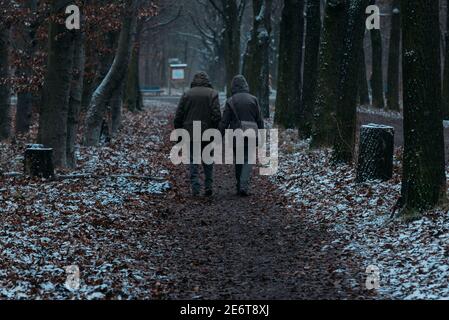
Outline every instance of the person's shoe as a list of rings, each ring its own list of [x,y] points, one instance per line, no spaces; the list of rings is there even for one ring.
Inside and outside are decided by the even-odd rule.
[[[244,190],[240,190],[239,195],[242,197],[248,197],[251,195],[246,191]]]
[[[213,191],[211,190],[206,190],[204,194],[206,198],[207,197],[212,197],[213,195]]]

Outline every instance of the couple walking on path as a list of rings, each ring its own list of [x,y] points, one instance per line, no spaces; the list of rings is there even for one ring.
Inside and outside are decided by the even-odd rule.
[[[247,124],[254,124],[254,129],[264,129],[264,124],[257,98],[250,94],[250,89],[246,80],[243,75],[238,75],[233,79],[231,91],[232,95],[226,102],[225,109],[223,115],[221,113],[219,97],[218,91],[214,90],[209,78],[205,72],[200,72],[195,75],[191,85],[191,89],[183,95],[179,103],[174,122],[175,129],[184,129],[188,131],[193,138],[193,128],[194,122],[201,122],[202,135],[207,129],[219,129],[223,135],[226,129],[230,129],[234,130],[241,129],[245,129],[242,123]],[[235,168],[237,193],[241,196],[249,196],[249,187],[253,166],[249,160],[248,142],[246,140],[243,146],[244,158],[244,163],[236,163]],[[200,166],[194,163],[193,158],[193,144],[196,142],[192,139],[190,145],[190,176],[192,192],[194,196],[198,196],[201,191],[200,175],[199,174]],[[202,163],[205,176],[205,196],[213,196],[213,177],[214,165]],[[201,142],[199,141],[203,150],[210,142]]]

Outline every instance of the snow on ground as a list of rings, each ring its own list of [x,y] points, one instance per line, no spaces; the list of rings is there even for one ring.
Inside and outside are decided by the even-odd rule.
[[[389,182],[376,181],[360,184],[355,184],[355,170],[348,166],[335,166],[330,163],[331,150],[310,151],[307,141],[297,142],[297,136],[292,131],[285,131],[281,136],[279,171],[272,179],[293,201],[292,206],[300,212],[302,218],[317,224],[325,223],[336,236],[335,243],[345,243],[345,251],[353,253],[360,257],[363,263],[360,272],[365,273],[367,267],[372,265],[380,268],[380,288],[378,292],[378,298],[407,299],[449,299],[449,214],[441,210],[435,210],[426,214],[421,220],[410,223],[390,220],[391,211],[400,195],[400,163],[395,159],[395,177]],[[322,251],[330,249],[323,246]]]
[[[84,178],[55,181],[46,181],[37,179],[0,177],[0,299],[124,299],[157,297],[160,293],[160,283],[168,280],[156,262],[159,252],[166,247],[165,240],[157,236],[157,219],[153,219],[163,205],[160,195],[170,190],[169,173],[165,165],[165,151],[161,149],[164,144],[162,138],[166,136],[166,127],[171,107],[161,104],[138,114],[124,113],[124,128],[110,145],[97,148],[78,148],[78,166],[74,172],[61,172],[69,175],[94,174],[96,178]],[[18,137],[12,144],[0,144],[0,166],[6,172],[21,172],[23,147],[35,137],[36,126],[28,137]],[[64,285],[68,275],[65,269],[68,265],[80,267],[80,290],[75,293],[68,290]]]
[[[402,119],[403,117],[401,112],[390,110],[380,109],[376,109],[369,106],[362,106],[358,107],[358,112],[367,114],[378,115],[389,118],[394,119]]]

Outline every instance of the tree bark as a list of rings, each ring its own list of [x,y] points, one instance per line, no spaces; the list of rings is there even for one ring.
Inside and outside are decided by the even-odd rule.
[[[359,74],[358,95],[360,105],[365,106],[370,105],[369,87],[368,86],[367,74],[366,61],[365,46],[363,45],[361,49],[359,65]]]
[[[95,74],[94,78],[86,77],[83,86],[82,110],[87,112],[95,90],[101,83],[104,80],[108,73],[114,60],[118,40],[120,32],[118,31],[110,31],[105,36],[105,40],[104,44],[105,48],[104,52],[99,52],[96,47],[95,43],[86,42],[86,68],[85,72],[89,72]]]
[[[33,98],[33,94],[30,88],[24,88],[17,93],[17,100],[15,124],[16,133],[23,134],[29,132],[32,116]],[[17,76],[29,79],[32,75],[31,62],[36,50],[37,42],[36,38],[37,26],[36,24],[23,26],[23,40],[20,45],[25,56],[23,58],[29,60],[24,62],[24,66],[18,68],[16,72]],[[33,12],[37,10],[37,0],[26,1],[26,8]]]
[[[442,110],[444,119],[449,120],[449,3],[447,4],[446,19],[447,19],[445,36],[444,61],[443,80],[442,103]]]
[[[424,210],[432,208],[445,198],[446,188],[443,129],[441,106],[441,73],[439,13],[439,2],[432,0],[401,0],[403,28],[403,66],[404,88],[404,143],[402,197],[404,206],[403,214],[408,217],[413,217]]]
[[[134,112],[140,109],[141,102],[139,101],[140,95],[139,72],[139,57],[140,53],[139,44],[136,44],[132,52],[131,56],[128,70],[126,78],[126,82],[124,100],[126,106],[130,111]]]
[[[52,15],[61,19],[51,19],[49,31],[49,43],[47,69],[47,73],[45,77],[43,92],[43,102],[40,111],[38,141],[46,147],[53,148],[53,159],[55,167],[66,167],[67,163],[67,123],[68,115],[70,86],[72,78],[72,71],[75,36],[76,32],[68,30],[65,25],[64,15],[66,7],[71,4],[71,0],[58,0],[53,2],[52,9]]]
[[[303,16],[304,8],[304,0],[285,0],[282,14],[280,38],[278,84],[275,119],[275,124],[284,128],[294,128],[298,126],[299,111],[301,100],[301,94],[302,52],[303,46],[304,24]]]
[[[253,0],[253,26],[244,59],[243,73],[247,79],[252,93],[259,99],[262,114],[265,118],[269,118],[270,114],[269,105],[269,99],[270,91],[269,84],[270,62],[271,20],[272,0]]]
[[[85,38],[83,34],[79,33],[75,41],[75,45],[73,67],[73,77],[71,85],[69,101],[69,106],[67,126],[67,166],[74,169],[76,165],[75,148],[80,117],[82,98],[83,94],[84,76],[86,58],[85,53]]]
[[[234,76],[240,73],[240,66],[241,50],[240,46],[241,38],[241,22],[239,19],[239,8],[237,0],[221,0],[223,9],[224,33],[224,48],[225,56],[226,74],[227,96],[231,96],[231,85]]]
[[[400,81],[399,71],[400,63],[400,53],[401,31],[401,21],[400,4],[400,0],[394,0],[392,8],[392,17],[390,39],[389,57],[388,70],[388,82],[387,105],[390,110],[400,111],[399,85]]]
[[[334,143],[333,162],[351,164],[354,157],[356,134],[357,112],[357,98],[358,80],[360,65],[360,55],[362,51],[365,31],[364,21],[366,8],[369,4],[369,0],[354,0],[346,3],[348,16],[344,46],[344,53],[341,64],[340,75],[340,79],[338,89],[338,99],[336,103],[336,124],[337,128]]]
[[[318,1],[309,0],[307,2],[306,21],[307,19],[306,28],[304,64],[302,99],[299,123],[299,132],[300,138],[305,139],[309,138],[312,133],[313,114],[317,83],[318,63],[320,41],[321,29],[321,17],[320,2]]]
[[[384,99],[383,76],[383,58],[382,41],[381,30],[377,29],[372,29],[370,33],[371,34],[372,54],[372,68],[371,83],[372,99],[372,103],[373,107],[381,109],[385,107]],[[371,2],[375,4],[375,1]]]
[[[117,90],[124,79],[132,50],[133,36],[136,26],[138,0],[126,0],[126,12],[125,12],[117,50],[114,61],[106,77],[95,91],[92,97],[89,107],[86,119],[84,142],[85,146],[96,146],[100,143],[101,128],[107,104],[110,100],[115,90]]]
[[[10,95],[10,91],[9,86],[7,82],[9,77],[9,43],[10,31],[8,27],[0,25],[0,141],[7,139],[11,136],[11,112]]]
[[[122,100],[125,84],[124,86],[124,82],[114,94],[110,102],[111,108],[111,132],[113,138],[116,135],[120,128],[122,124],[123,98]],[[136,108],[138,109],[140,105],[136,104]],[[136,101],[138,101],[139,97],[137,96]],[[140,89],[139,88],[139,93],[136,94],[140,93]]]
[[[314,104],[314,120],[312,132],[311,148],[328,147],[333,146],[336,129],[336,102],[338,99],[337,91],[340,78],[340,65],[344,41],[347,12],[346,0],[328,0],[326,5],[323,31],[321,37],[317,91]]]

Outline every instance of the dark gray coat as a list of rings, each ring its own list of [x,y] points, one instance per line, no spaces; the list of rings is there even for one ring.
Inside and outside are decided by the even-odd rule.
[[[222,120],[220,124],[220,129],[223,133],[227,129],[239,129],[239,123],[234,113],[231,108],[230,103],[232,98],[233,106],[241,122],[242,121],[256,122],[260,130],[264,128],[264,122],[260,110],[258,99],[249,93],[249,86],[244,76],[238,75],[233,79],[231,93],[232,91],[232,97],[227,100]]]

